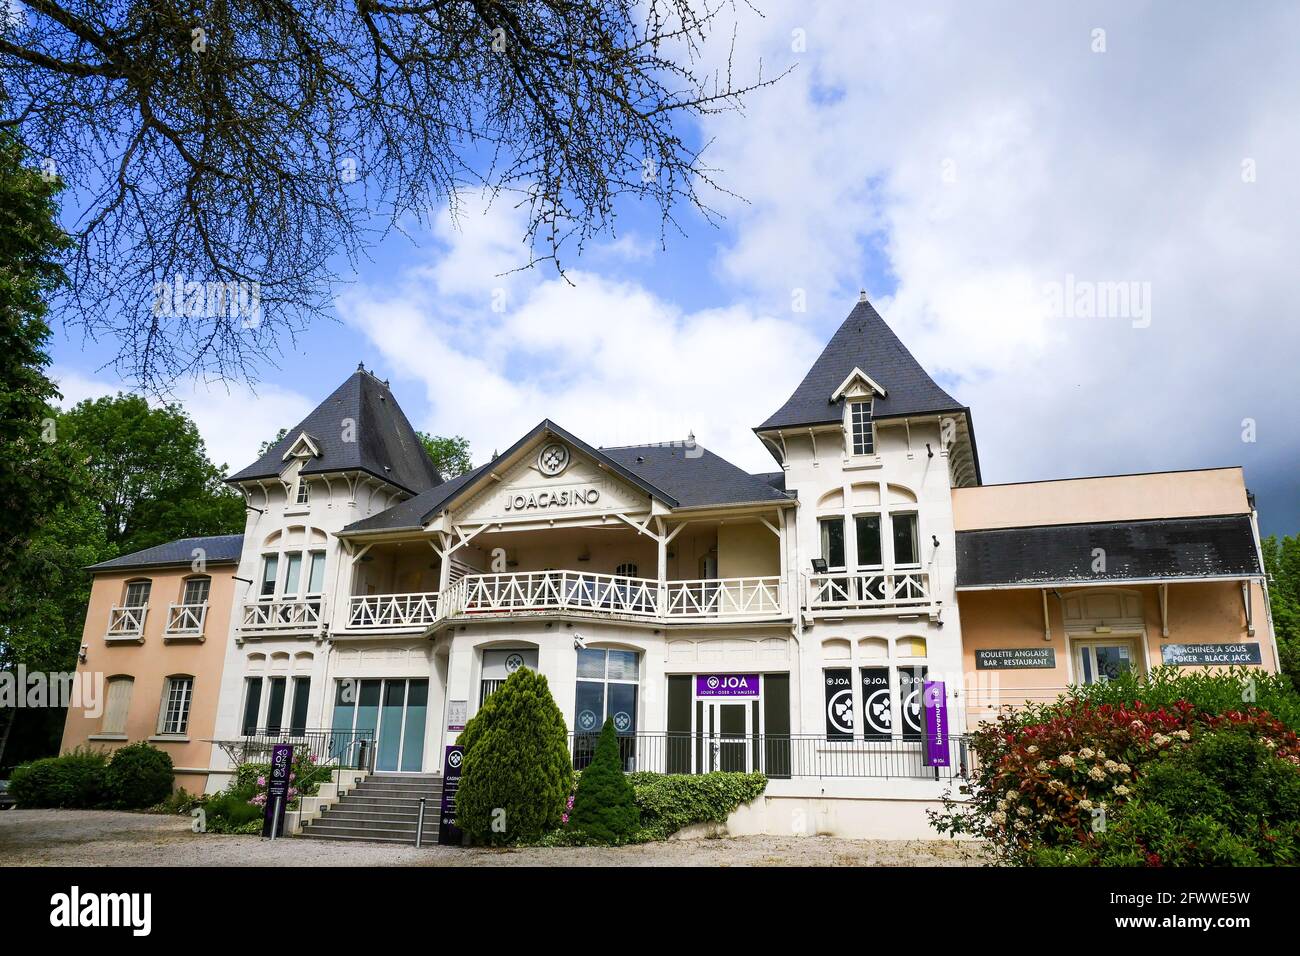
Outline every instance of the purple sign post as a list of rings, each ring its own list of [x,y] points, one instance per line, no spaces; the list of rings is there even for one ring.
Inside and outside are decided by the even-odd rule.
[[[759,674],[707,674],[705,675],[696,675],[696,696],[702,698],[755,698],[759,696]]]
[[[946,690],[945,683],[941,681],[925,681],[923,688],[926,766],[935,767],[946,767],[950,765],[949,752],[949,727],[946,700]]]
[[[273,838],[283,836],[284,819],[286,807],[289,800],[288,794],[293,760],[293,745],[278,744],[273,746],[270,770],[267,781],[267,795],[264,813],[262,836]]]
[[[455,745],[445,747],[443,783],[439,832],[439,845],[461,846],[463,842],[463,833],[455,824],[455,801],[462,771],[463,747]]]

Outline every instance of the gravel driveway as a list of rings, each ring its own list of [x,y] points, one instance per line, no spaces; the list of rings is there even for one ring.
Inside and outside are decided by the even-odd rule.
[[[210,866],[747,866],[974,866],[984,864],[979,844],[948,841],[865,841],[820,837],[795,838],[765,836],[673,841],[618,848],[572,848],[501,850],[408,847],[370,843],[338,843],[318,840],[288,839],[273,842],[246,836],[201,835],[190,832],[189,818],[106,811],[12,810],[0,812],[0,866],[109,866],[113,865]]]

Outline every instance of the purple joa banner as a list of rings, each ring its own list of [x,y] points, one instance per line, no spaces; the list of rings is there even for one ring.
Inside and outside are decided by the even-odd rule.
[[[701,697],[759,697],[759,674],[708,674],[706,675],[696,675],[696,696]]]
[[[271,767],[266,777],[267,783],[267,791],[262,833],[262,837],[283,836],[285,813],[289,799],[293,759],[293,745],[277,744],[272,747]]]
[[[923,690],[926,766],[937,767],[949,767],[949,730],[945,683],[941,681],[926,681]]]

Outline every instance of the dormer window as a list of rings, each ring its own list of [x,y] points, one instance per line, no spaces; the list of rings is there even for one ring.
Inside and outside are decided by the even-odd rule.
[[[307,505],[309,502],[309,485],[307,481],[300,476],[297,480],[295,494],[295,504],[300,505]]]
[[[872,414],[872,400],[852,400],[848,403],[849,411],[849,421],[852,455],[857,456],[874,455],[874,436]]]

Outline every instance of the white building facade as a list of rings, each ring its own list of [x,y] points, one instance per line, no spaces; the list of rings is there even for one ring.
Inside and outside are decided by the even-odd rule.
[[[925,837],[925,817],[967,760],[960,735],[966,723],[953,490],[980,484],[970,412],[945,393],[914,360],[863,297],[788,402],[754,431],[775,457],[773,473],[750,475],[692,442],[600,449],[547,420],[470,474],[443,481],[385,383],[362,368],[255,463],[227,480],[244,492],[249,508],[214,738],[327,736],[331,753],[365,745],[374,770],[395,773],[437,773],[464,723],[512,670],[525,665],[544,675],[569,726],[578,767],[607,717],[622,736],[626,768],[667,772],[762,771],[770,778],[766,799],[732,821],[733,831]],[[228,757],[215,747],[209,790],[220,789],[231,770]],[[926,724],[926,711],[943,711],[941,733]]]

